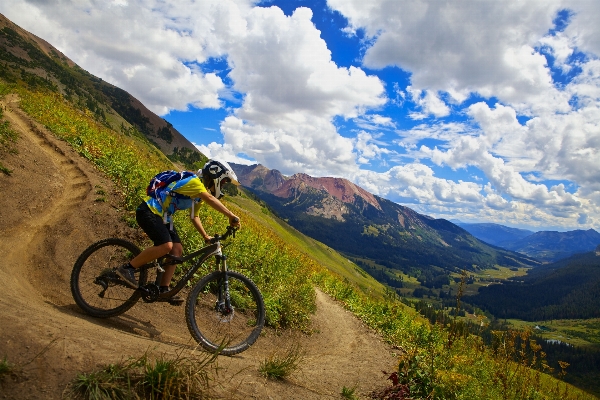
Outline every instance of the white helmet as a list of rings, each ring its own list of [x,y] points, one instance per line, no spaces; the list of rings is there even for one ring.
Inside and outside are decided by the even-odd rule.
[[[210,182],[211,180],[214,185],[214,190],[213,195],[220,199],[223,195],[221,189],[224,184],[228,183],[239,184],[237,177],[233,170],[226,161],[209,160],[200,171],[198,169],[197,175],[202,177],[206,187],[209,189],[213,186]]]

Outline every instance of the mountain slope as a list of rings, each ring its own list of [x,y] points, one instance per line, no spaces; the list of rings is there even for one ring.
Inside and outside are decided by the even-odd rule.
[[[111,181],[112,174],[96,162],[110,158],[126,177],[139,178],[138,170],[125,163],[117,165],[122,154],[115,151],[107,158],[108,148],[102,147],[104,138],[117,142],[132,159],[142,159],[146,171],[172,164],[149,142],[123,133],[123,142],[114,139],[120,135],[100,129],[88,109],[77,109],[54,94],[28,92],[23,86],[31,87],[19,79],[10,86],[0,77],[0,123],[6,122],[18,135],[14,153],[0,154],[10,173],[0,175],[0,192],[12,194],[0,198],[2,210],[7,210],[0,222],[0,252],[4,261],[0,268],[3,290],[0,294],[0,331],[2,338],[0,361],[7,361],[16,368],[13,375],[0,374],[0,391],[6,398],[19,399],[43,398],[52,399],[63,398],[66,384],[80,373],[147,354],[164,360],[199,355],[186,326],[183,311],[164,304],[148,304],[141,302],[123,316],[101,320],[87,317],[74,304],[69,288],[70,271],[77,256],[92,242],[108,237],[123,237],[141,244],[146,239],[131,224],[131,214],[123,208],[124,187]],[[306,327],[312,334],[308,335],[296,330],[265,330],[258,342],[242,357],[219,359],[219,374],[209,376],[219,382],[213,386],[222,391],[215,398],[275,398],[280,397],[313,399],[336,396],[342,385],[359,384],[366,391],[378,389],[387,383],[379,370],[394,369],[395,359],[391,354],[392,349],[349,313],[324,294],[312,291],[313,299],[318,308],[312,316],[312,324]],[[256,362],[298,344],[308,357],[303,367],[307,369],[290,384],[260,380]],[[32,102],[24,96],[40,98],[51,106],[46,114],[29,115],[21,109]],[[250,216],[246,216],[244,226],[233,246],[227,248],[231,265],[239,266],[242,260],[232,255],[235,244],[244,243],[244,235],[250,235]],[[77,135],[74,146],[56,132],[60,130]],[[80,131],[91,127],[107,135],[95,138]],[[205,226],[212,232],[222,229],[217,222],[207,218]],[[298,252],[291,243],[279,251],[294,255]],[[62,125],[47,119],[60,112]],[[259,246],[269,246],[269,237],[262,236]],[[277,306],[282,305],[277,299],[270,299]],[[286,295],[287,288],[280,287],[279,291]],[[275,274],[271,274],[270,281],[276,282]],[[261,289],[266,297],[265,284]]]
[[[0,59],[7,59],[9,67],[2,70],[4,76],[0,78],[0,87],[4,93],[16,92],[11,97],[16,103],[21,95],[20,107],[57,135],[72,145],[82,156],[95,163],[97,167],[121,185],[121,191],[124,197],[124,207],[130,211],[134,210],[145,193],[147,182],[157,171],[176,168],[155,145],[132,126],[124,127],[128,120],[140,124],[159,119],[121,89],[103,83],[97,78],[81,70],[64,56],[60,55],[48,44],[42,49],[34,37],[2,17],[0,29]],[[294,268],[308,268],[313,263],[327,266],[368,292],[381,296],[384,290],[382,286],[354,264],[325,246],[303,237],[296,231],[295,244],[289,252],[289,258],[274,252],[265,268],[287,267],[290,271]],[[300,298],[291,299],[296,290],[301,291],[304,285],[309,285],[307,276],[292,274],[287,280],[288,285],[296,278],[305,281],[286,291],[279,290],[274,300],[280,304],[284,301],[299,307],[310,307],[312,300],[307,293],[302,294],[305,303],[301,304]],[[255,218],[250,210],[245,217],[256,221],[254,235],[262,235],[266,230],[282,232],[287,228],[272,229],[277,224],[287,225],[282,221],[266,221]],[[283,246],[283,242],[277,242],[272,235],[267,235],[266,245]],[[205,157],[198,151],[192,148],[189,153],[199,160]],[[188,169],[198,163],[188,156],[185,163]],[[252,201],[246,201],[243,206],[253,208]],[[308,248],[321,248],[317,255]],[[245,231],[252,233],[247,221]],[[15,75],[18,68],[23,68],[19,76]],[[304,260],[297,252],[302,253],[308,257]],[[102,105],[97,99],[105,101]],[[276,281],[268,279],[274,285]],[[107,92],[110,96],[103,97]]]
[[[253,191],[279,215],[300,231],[352,257],[370,259],[383,266],[408,273],[438,275],[445,271],[470,270],[492,267],[496,265],[513,266],[536,266],[535,260],[482,243],[463,229],[448,221],[435,219],[417,213],[413,210],[374,195],[344,179],[338,178],[314,178],[302,173],[285,178],[279,171],[271,170],[259,165],[245,166],[232,164],[241,183]]]
[[[65,397],[64,384],[78,372],[98,371],[102,366],[147,356],[165,361],[197,356],[199,352],[190,340],[181,312],[166,304],[138,304],[123,316],[100,320],[87,317],[74,305],[69,290],[69,273],[76,256],[90,242],[111,235],[143,240],[131,227],[131,208],[123,209],[124,197],[138,204],[148,173],[171,163],[147,140],[142,140],[133,132],[115,132],[101,127],[98,108],[76,107],[68,100],[53,92],[25,90],[30,84],[19,78],[13,87],[0,80],[0,94],[10,93],[1,108],[19,134],[17,154],[0,155],[14,174],[0,178],[1,192],[12,195],[0,197],[4,210],[12,210],[0,222],[0,253],[5,257],[0,272],[4,290],[0,294],[1,343],[0,356],[8,355],[8,361],[18,363],[14,375],[4,377],[0,383],[4,397],[19,399]],[[227,250],[231,266],[255,275],[269,308],[290,318],[309,316],[310,312],[296,308],[284,308],[285,303],[295,306],[309,295],[317,306],[308,335],[298,330],[266,330],[254,346],[240,357],[219,358],[219,373],[214,375],[217,398],[339,398],[340,387],[358,387],[357,396],[366,397],[373,388],[387,386],[380,370],[393,370],[399,365],[396,353],[364,324],[376,327],[399,348],[411,348],[409,360],[425,378],[455,377],[459,380],[439,380],[433,390],[448,391],[448,397],[471,398],[473,393],[499,393],[500,387],[495,380],[478,381],[484,377],[498,376],[501,372],[479,347],[470,350],[465,346],[448,347],[444,329],[433,330],[399,302],[361,303],[352,286],[335,280],[327,287],[364,319],[360,323],[327,297],[310,290],[300,293],[295,286],[298,277],[306,278],[306,271],[293,270],[295,260],[306,260],[290,242],[277,247],[265,228],[256,235],[256,222],[250,213],[243,216],[244,228]],[[276,382],[261,378],[257,371],[257,363],[299,345],[306,357],[291,381]],[[211,232],[221,230],[219,215],[208,214],[204,219]],[[443,349],[436,357],[436,376],[428,374],[430,349]],[[562,391],[557,381],[534,389],[542,397],[549,387]],[[280,258],[289,262],[281,268],[268,269],[271,263],[281,267]],[[185,244],[193,242],[195,235],[185,234]],[[262,257],[252,257],[248,250],[259,250]],[[314,263],[306,262],[313,268],[310,272],[323,271]]]
[[[515,242],[535,233],[529,230],[513,228],[498,224],[490,223],[466,223],[458,222],[457,225],[461,227],[480,240],[498,247],[504,247],[503,244],[509,242]]]
[[[582,254],[578,254],[566,259],[531,270],[527,276],[513,279],[500,284],[480,288],[478,295],[465,297],[464,301],[471,303],[488,310],[498,318],[516,318],[533,321],[555,319],[594,318],[600,317],[600,255],[595,251]]]
[[[194,146],[169,123],[152,112],[127,92],[108,83],[88,73],[44,40],[22,29],[0,14],[0,78],[9,83],[23,82],[31,89],[45,89],[60,93],[68,100],[78,105],[82,111],[87,110],[91,111],[99,122],[113,129],[127,134],[136,129],[174,161],[179,161],[185,164],[192,164],[206,159]]]
[[[543,261],[551,262],[568,257],[574,254],[588,252],[594,250],[600,242],[600,233],[592,229],[587,230],[576,230],[567,232],[547,231],[538,232],[519,240],[506,243],[503,243],[502,247],[536,258]]]
[[[186,326],[183,307],[175,308],[167,304],[148,304],[140,302],[123,316],[107,319],[86,317],[75,305],[69,289],[70,271],[79,253],[92,242],[108,237],[119,236],[133,240],[140,235],[122,219],[118,189],[90,163],[38,124],[32,122],[11,104],[5,115],[20,136],[17,146],[19,153],[2,158],[14,172],[11,177],[0,176],[0,192],[10,191],[14,197],[0,196],[0,208],[12,210],[0,219],[0,253],[3,259],[0,275],[3,285],[0,295],[0,361],[5,360],[16,367],[13,375],[0,375],[0,398],[19,400],[65,398],[65,386],[80,374],[88,373],[102,366],[138,358],[145,354],[150,357],[159,356],[163,360],[175,360],[184,357],[201,357],[203,353],[195,348]],[[386,381],[380,370],[393,369],[396,363],[392,348],[330,298],[319,291],[316,298],[317,312],[312,316],[311,335],[287,330],[267,330],[243,356],[218,358],[219,373],[208,371],[217,398],[229,399],[256,398],[294,398],[311,399],[334,398],[343,385],[357,384],[363,393],[385,387]],[[256,368],[259,362],[296,344],[307,355],[301,373],[294,376],[293,384],[263,379]],[[97,201],[99,188],[107,193],[106,201]],[[15,199],[26,199],[22,205],[15,206]],[[36,173],[41,167],[49,173]]]

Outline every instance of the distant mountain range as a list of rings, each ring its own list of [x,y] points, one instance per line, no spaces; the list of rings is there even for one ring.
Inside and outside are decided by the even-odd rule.
[[[470,223],[456,222],[456,224],[470,233],[477,238],[485,242],[496,246],[503,247],[505,244],[514,242],[518,240],[522,239],[535,233],[535,232],[529,230],[513,228],[498,224],[492,223]]]
[[[586,230],[575,230],[566,232],[548,231],[533,232],[526,230],[507,227],[502,225],[489,223],[471,224],[459,222],[457,224],[479,239],[490,244],[521,253],[544,262],[554,262],[568,257],[575,254],[593,251],[600,242],[600,233],[592,229]]]
[[[502,283],[480,288],[478,294],[474,296],[464,296],[464,301],[489,311],[498,318],[516,318],[533,321],[555,319],[594,318],[600,317],[600,245],[595,251],[574,255],[566,259],[530,270],[526,276],[512,279]]]
[[[592,229],[587,230],[576,230],[567,232],[547,231],[537,232],[518,241],[504,244],[504,248],[522,253],[540,260],[552,262],[568,257],[575,254],[592,251],[600,242],[600,233]]]
[[[276,170],[272,170],[260,165],[247,166],[232,164],[241,184],[250,190],[280,216],[301,232],[322,242],[356,260],[370,260],[381,266],[410,273],[429,274],[431,279],[451,271],[483,269],[496,265],[513,266],[538,266],[536,261],[528,257],[483,243],[460,227],[444,219],[435,219],[418,213],[411,209],[374,195],[345,179],[328,177],[317,178],[304,174],[296,174],[288,178]]]

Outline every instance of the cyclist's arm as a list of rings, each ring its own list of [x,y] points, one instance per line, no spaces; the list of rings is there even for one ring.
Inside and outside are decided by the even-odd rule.
[[[196,229],[201,235],[206,242],[209,242],[212,238],[212,237],[208,235],[204,229],[200,219],[198,216],[196,216],[192,218],[192,223]]]
[[[229,210],[221,203],[218,199],[208,192],[202,192],[199,196],[204,202],[227,217],[231,226],[234,226],[240,228],[241,226],[239,218]]]

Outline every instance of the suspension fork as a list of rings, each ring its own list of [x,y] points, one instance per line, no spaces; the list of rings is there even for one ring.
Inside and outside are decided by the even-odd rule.
[[[228,256],[220,254],[221,255],[216,255],[217,269],[223,272],[223,280],[219,288],[219,303],[221,306],[221,311],[225,314],[230,314],[233,310],[231,303],[231,299],[229,291],[228,270],[226,261]]]

